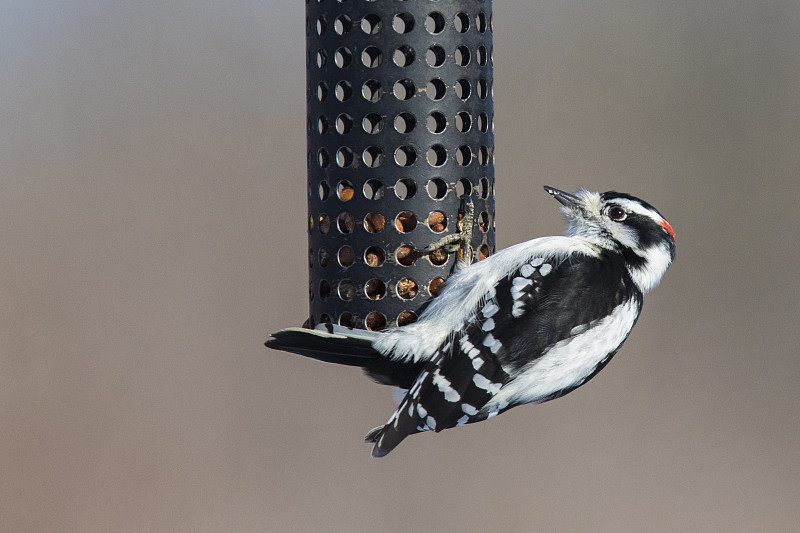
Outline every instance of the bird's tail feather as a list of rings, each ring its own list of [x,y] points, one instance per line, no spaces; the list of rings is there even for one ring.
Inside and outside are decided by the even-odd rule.
[[[382,333],[323,324],[316,329],[298,328],[287,328],[272,334],[272,338],[265,343],[267,347],[290,352],[326,362],[361,367],[367,375],[379,383],[400,387],[406,389],[410,388],[421,369],[422,364],[397,361],[391,360],[373,347],[373,343]]]
[[[346,365],[363,367],[376,358],[380,357],[380,353],[372,347],[372,342],[379,334],[374,332],[327,325],[326,329],[289,328],[283,329],[271,335],[272,338],[265,343],[266,347],[290,352],[323,361]]]

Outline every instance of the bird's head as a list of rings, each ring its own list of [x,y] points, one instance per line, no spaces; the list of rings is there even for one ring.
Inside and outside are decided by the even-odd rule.
[[[544,189],[562,204],[562,210],[569,220],[568,235],[584,239],[590,243],[608,252],[621,254],[632,279],[642,292],[647,292],[656,286],[675,256],[675,234],[671,226],[653,206],[642,200],[627,194],[614,191],[599,193],[583,190],[574,195],[548,186]]]

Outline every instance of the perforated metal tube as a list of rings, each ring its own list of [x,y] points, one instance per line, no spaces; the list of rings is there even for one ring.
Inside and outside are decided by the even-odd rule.
[[[307,92],[310,309],[309,326],[323,321],[373,330],[414,322],[423,303],[437,294],[456,260],[454,254],[435,253],[424,256],[421,251],[448,233],[458,232],[458,213],[463,197],[473,202],[475,212],[472,245],[477,260],[494,252],[494,199],[491,1],[465,0],[367,1],[307,0]]]

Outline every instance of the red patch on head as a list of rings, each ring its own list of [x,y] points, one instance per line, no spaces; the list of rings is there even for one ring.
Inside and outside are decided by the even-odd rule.
[[[675,233],[673,229],[669,223],[665,220],[661,219],[663,220],[659,223],[671,236],[673,240],[674,243],[675,241]]]

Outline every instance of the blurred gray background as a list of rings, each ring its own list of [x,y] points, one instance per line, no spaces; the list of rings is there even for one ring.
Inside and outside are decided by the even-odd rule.
[[[678,257],[659,288],[648,297],[638,326],[615,360],[591,384],[556,402],[516,409],[488,423],[410,438],[384,460],[371,460],[362,435],[388,417],[394,406],[388,390],[350,370],[263,348],[269,331],[301,323],[307,315],[304,56],[304,2],[134,2],[13,0],[0,3],[0,395],[0,521],[3,531],[157,532],[344,531],[789,531],[800,522],[800,466],[798,268],[800,177],[800,3],[796,1],[497,1],[494,6],[495,60],[497,235],[499,247],[564,230],[564,221],[542,186],[630,191],[659,207],[677,231]]]

